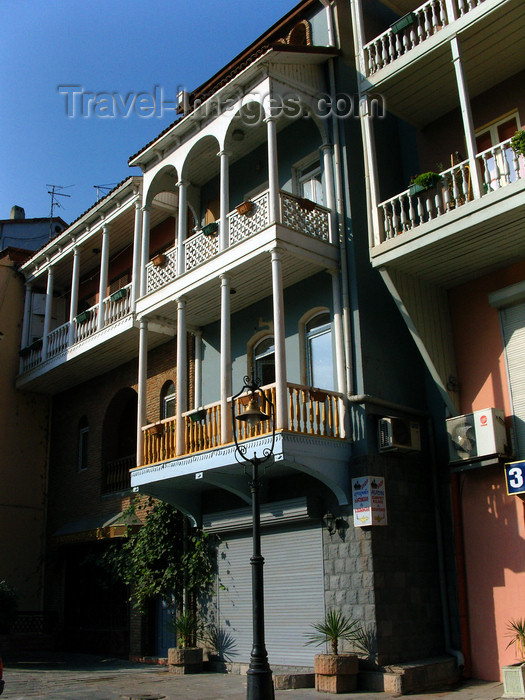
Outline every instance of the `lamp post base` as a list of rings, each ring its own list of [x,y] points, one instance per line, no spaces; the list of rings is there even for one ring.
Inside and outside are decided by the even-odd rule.
[[[270,668],[266,670],[258,669],[248,669],[247,674],[247,700],[274,700],[274,690],[272,672]]]

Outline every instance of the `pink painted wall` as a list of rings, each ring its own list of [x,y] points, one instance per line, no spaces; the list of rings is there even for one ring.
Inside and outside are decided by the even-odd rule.
[[[524,503],[519,497],[507,495],[503,470],[499,467],[465,471],[461,476],[461,499],[469,613],[473,676],[485,680],[499,680],[501,666],[516,662],[514,651],[505,649],[508,643],[506,627],[509,619],[525,616],[525,514]],[[488,304],[488,293],[523,280],[525,276],[525,262],[520,262],[451,290],[449,296],[460,391],[461,414],[492,406],[504,409],[506,417],[510,416],[510,406],[498,312]]]

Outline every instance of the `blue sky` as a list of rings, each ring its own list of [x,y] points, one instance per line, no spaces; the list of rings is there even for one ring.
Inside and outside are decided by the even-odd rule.
[[[168,103],[175,99],[178,85],[190,91],[201,84],[297,4],[296,0],[129,0],[1,0],[0,11],[3,28],[0,50],[0,121],[2,140],[2,177],[0,189],[0,218],[8,218],[13,204],[23,206],[27,217],[48,217],[50,212],[49,184],[68,187],[60,191],[71,196],[59,198],[64,207],[54,211],[69,223],[94,203],[97,195],[94,185],[117,183],[131,174],[140,174],[140,169],[127,166],[128,159],[176,118]],[[73,89],[82,92],[118,94],[120,116],[112,98],[104,103],[108,117],[88,115],[87,98],[73,97]],[[145,93],[143,103],[133,102],[136,93]],[[147,94],[157,96],[156,109]],[[159,108],[160,95],[168,109]]]

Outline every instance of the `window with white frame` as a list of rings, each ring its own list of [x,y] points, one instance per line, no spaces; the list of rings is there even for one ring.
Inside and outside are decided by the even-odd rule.
[[[173,381],[168,381],[162,386],[160,401],[160,412],[161,420],[175,416],[176,393],[175,386]]]
[[[295,165],[293,169],[293,176],[294,190],[295,194],[312,201],[320,205],[325,206],[324,192],[322,182],[322,171],[320,161],[317,154],[313,154]]]
[[[275,382],[275,348],[273,336],[265,336],[254,345],[253,350],[253,366],[255,377],[260,380],[262,386]]]
[[[304,331],[307,385],[328,390],[334,390],[334,376],[332,342],[332,332],[330,316],[328,312],[322,312],[317,314],[305,323]]]
[[[486,187],[492,190],[498,189],[503,184],[507,183],[507,177],[510,182],[515,181],[517,176],[514,165],[515,152],[508,146],[504,149],[498,149],[497,145],[512,137],[520,128],[519,116],[517,112],[513,112],[502,117],[476,131],[476,145],[478,154],[493,148],[484,159],[485,168],[489,172],[483,172],[483,177]]]
[[[88,417],[84,416],[79,420],[78,441],[78,459],[77,464],[79,472],[87,469],[88,463],[88,448],[89,428]]]

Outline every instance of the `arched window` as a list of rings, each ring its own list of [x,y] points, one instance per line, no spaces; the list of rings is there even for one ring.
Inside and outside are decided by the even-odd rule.
[[[334,391],[334,380],[331,323],[329,312],[322,312],[312,317],[305,325],[305,350],[307,381],[307,385]]]
[[[78,435],[78,469],[79,471],[87,469],[88,463],[88,448],[89,426],[88,420],[86,416],[84,416],[79,420]]]
[[[163,386],[161,390],[160,403],[160,415],[161,419],[169,418],[175,416],[175,409],[176,395],[174,381],[167,381]]]
[[[253,367],[256,378],[260,380],[263,386],[275,382],[275,353],[274,340],[273,336],[266,336],[253,346]]]

